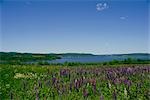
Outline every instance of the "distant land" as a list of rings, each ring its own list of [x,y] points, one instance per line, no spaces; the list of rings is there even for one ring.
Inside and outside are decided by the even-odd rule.
[[[0,63],[7,62],[31,62],[33,63],[42,61],[50,63],[58,63],[73,62],[88,63],[92,63],[107,62],[115,60],[122,61],[129,58],[131,59],[140,60],[150,60],[150,54],[148,53],[138,53],[122,54],[111,54],[101,55],[97,55],[85,53],[59,53],[61,54],[51,53],[44,54],[38,53],[27,53],[11,52],[0,52]]]

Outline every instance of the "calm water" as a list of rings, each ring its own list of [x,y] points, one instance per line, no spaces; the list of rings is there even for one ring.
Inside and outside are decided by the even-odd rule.
[[[53,60],[51,61],[47,61],[50,63],[57,63],[72,62],[76,62],[87,63],[88,61],[88,63],[92,62],[90,63],[103,62],[115,60],[122,60],[126,59],[130,57],[131,58],[137,59],[141,59],[146,60],[144,59],[149,59],[148,56],[140,56],[142,55],[138,56],[131,56],[133,57],[129,56],[113,56],[115,55],[111,56],[112,55],[107,56],[103,56],[99,55],[101,56],[66,56],[62,57],[62,59]]]

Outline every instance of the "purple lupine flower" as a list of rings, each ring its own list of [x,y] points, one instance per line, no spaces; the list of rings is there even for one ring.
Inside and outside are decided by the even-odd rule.
[[[54,76],[52,79],[52,84],[53,86],[56,82],[57,80]]]
[[[94,79],[90,79],[89,81],[94,87],[96,84],[96,80]]]
[[[113,84],[115,84],[116,85],[121,83],[121,80],[118,78],[117,78],[113,80]]]
[[[78,81],[79,83],[79,87],[81,87],[83,83],[83,79],[81,77]]]
[[[90,79],[89,82],[92,86],[93,88],[94,93],[96,93],[96,79]]]
[[[125,82],[123,83],[129,87],[131,86],[131,81],[127,79],[126,79],[123,81]]]
[[[107,78],[110,80],[114,78],[114,76],[112,70],[111,71],[107,71]]]
[[[68,76],[70,74],[70,70],[68,69],[61,69],[60,72],[60,76]]]
[[[88,92],[84,87],[83,91],[83,95],[85,99],[88,95]]]
[[[127,67],[127,73],[130,74],[133,72],[133,69],[129,67],[128,69]]]

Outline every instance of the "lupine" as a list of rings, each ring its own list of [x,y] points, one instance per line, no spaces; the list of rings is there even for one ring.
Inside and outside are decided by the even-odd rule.
[[[125,82],[123,83],[129,87],[131,86],[131,81],[127,79],[126,79],[123,81]]]
[[[66,76],[70,74],[70,70],[68,69],[61,69],[60,72],[60,76]]]
[[[127,67],[127,73],[130,74],[133,72],[133,69],[129,67],[128,69]]]
[[[116,85],[121,83],[121,80],[119,78],[115,78],[113,81],[113,85],[114,83]]]
[[[88,97],[88,92],[84,87],[83,92],[83,94],[84,98]]]
[[[96,93],[96,80],[94,79],[90,79],[90,81],[89,81],[91,84],[93,88],[94,93]]]
[[[111,79],[115,79],[114,78],[113,72],[109,71],[107,73],[107,78],[111,80]]]
[[[52,79],[52,84],[53,86],[56,82],[57,80],[54,76]]]
[[[74,96],[79,95],[78,94],[86,99],[90,99],[91,97],[95,97],[101,100],[104,100],[104,96],[107,100],[111,95],[114,100],[123,98],[121,96],[127,97],[131,100],[132,93],[136,91],[137,95],[136,96],[146,100],[145,98],[148,98],[148,87],[145,85],[148,85],[149,80],[144,79],[150,77],[148,74],[150,70],[150,67],[140,67],[124,66],[126,67],[110,68],[81,68],[72,68],[68,69],[66,68],[59,70],[57,68],[56,72],[53,72],[52,77],[37,78],[39,79],[37,80],[33,80],[33,81],[36,85],[36,86],[32,86],[32,88],[34,87],[34,91],[33,95],[36,100],[42,99],[56,99],[55,97],[59,96],[61,100],[66,98],[61,98],[61,97]],[[21,85],[19,86],[22,86],[20,90],[23,91],[27,90],[27,85],[31,87],[31,79],[28,82],[28,79],[23,79],[23,81],[20,81]],[[19,91],[17,95],[13,95],[17,93],[8,92],[9,94],[8,93],[10,99],[14,99],[18,97],[16,96],[21,94],[19,94]],[[31,91],[29,87],[28,89],[29,92],[25,92],[28,93],[32,93],[32,90]],[[9,89],[8,85],[6,87]],[[134,79],[134,78],[138,78],[139,79]],[[52,75],[50,74],[51,75],[46,75],[48,76]],[[108,84],[107,85],[107,86],[104,85]],[[70,79],[69,77],[70,74]],[[72,98],[75,99],[74,97]]]

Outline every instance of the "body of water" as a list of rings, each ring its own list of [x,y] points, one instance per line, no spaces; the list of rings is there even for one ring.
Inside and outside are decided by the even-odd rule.
[[[138,59],[146,60],[150,58],[149,57],[144,55],[141,55],[137,56],[139,55],[133,56],[134,55],[130,56],[123,56],[125,55],[121,56],[109,55],[105,56],[101,55],[96,55],[98,56],[62,56],[61,59],[51,60],[53,61],[47,61],[50,63],[58,63],[71,62],[75,62],[86,63],[90,63],[105,62],[115,60],[124,60],[129,58]]]

